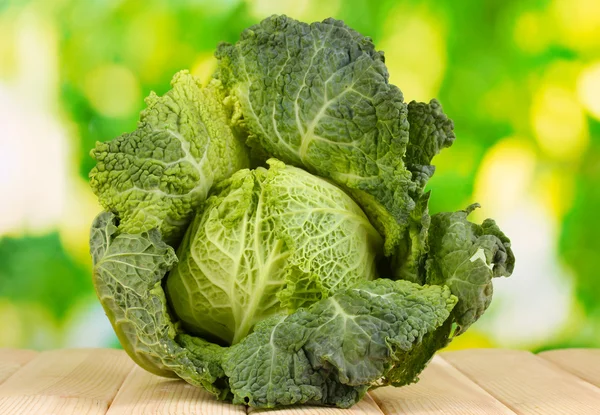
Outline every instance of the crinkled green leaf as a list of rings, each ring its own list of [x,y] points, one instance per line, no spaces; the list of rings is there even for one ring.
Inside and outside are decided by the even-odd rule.
[[[392,274],[396,279],[401,279],[421,284],[425,284],[425,263],[427,256],[428,248],[427,241],[429,228],[431,219],[429,215],[428,204],[430,192],[421,195],[417,200],[416,207],[411,213],[405,237],[400,241],[395,255],[391,258]]]
[[[462,211],[438,213],[432,217],[428,240],[429,244],[429,252],[426,264],[426,284],[448,285],[459,301],[453,312],[454,319],[458,325],[457,334],[462,333],[482,315],[491,302],[493,292],[492,277],[511,276],[514,266],[515,258],[510,246],[510,241],[491,219],[487,219],[480,225],[468,221],[467,216],[480,205],[474,204]]]
[[[358,282],[376,278],[375,260],[382,248],[382,239],[358,205],[338,187],[301,169],[291,167],[272,159],[268,161],[271,166],[265,185],[265,203],[269,208],[269,214],[276,219],[276,233],[291,249],[286,268],[286,287],[277,294],[282,306],[290,312],[309,305],[340,289],[352,286]]]
[[[428,181],[435,171],[435,167],[431,163],[433,158],[444,148],[451,146],[455,138],[453,130],[453,122],[445,115],[439,102],[433,98],[429,104],[412,101],[408,105],[408,119],[410,124],[409,141],[405,157],[406,168],[412,173],[412,180],[416,186],[410,193],[411,198],[415,201],[415,208],[410,214],[407,227],[391,260],[392,273],[394,277],[422,284],[426,283],[424,269],[426,256],[428,251],[427,241],[430,222],[428,207],[430,192],[424,193],[424,189]]]
[[[220,44],[216,53],[219,63],[217,77],[237,100],[249,135],[249,144],[260,152],[328,178],[345,187],[361,205],[372,222],[385,237],[386,252],[390,254],[400,238],[414,203],[407,193],[416,186],[411,181],[411,173],[405,169],[403,158],[408,141],[407,107],[400,90],[389,83],[383,53],[376,51],[371,40],[334,19],[308,24],[283,16],[272,16],[244,31],[236,44]]]
[[[194,380],[200,381],[205,389],[217,395],[218,399],[232,399],[229,389],[227,378],[222,367],[225,352],[227,348],[211,342],[199,337],[195,337],[185,333],[180,332],[176,335],[175,340],[182,348],[188,352],[187,356],[190,360],[195,368],[201,368],[201,375]],[[186,379],[189,383],[193,383]]]
[[[180,346],[176,341],[177,329],[169,316],[166,299],[160,282],[177,260],[174,250],[162,240],[159,232],[155,229],[136,235],[122,233],[116,236],[116,218],[112,213],[102,212],[93,222],[90,239],[90,243],[94,264],[94,283],[98,297],[123,347],[134,361],[143,368],[157,375],[171,377],[179,376],[188,382],[222,396],[228,392],[214,385],[223,374],[217,363],[224,350],[216,345],[206,344],[207,350],[204,355],[189,350]]]
[[[90,183],[100,202],[106,210],[117,214],[120,219],[120,231],[131,233],[140,233],[157,227],[168,243],[175,244],[183,233],[199,204],[204,201],[213,183],[229,176],[239,169],[248,166],[247,152],[231,124],[232,110],[224,105],[225,97],[219,83],[215,81],[206,88],[202,88],[196,79],[186,71],[180,71],[172,80],[172,89],[160,98],[153,92],[146,100],[147,108],[141,113],[138,128],[111,141],[97,144],[91,155],[98,162],[90,173]]]
[[[422,190],[435,171],[435,167],[431,164],[432,158],[436,155],[443,149],[451,146],[455,139],[453,122],[447,116],[443,111],[441,105],[436,99],[432,99],[429,104],[413,101],[408,104],[408,120],[410,125],[408,146],[404,157],[407,168],[412,174],[412,180],[417,184],[417,188]]]
[[[249,335],[240,343],[232,347],[227,355],[223,366],[233,388],[233,403],[247,404],[254,407],[271,408],[277,406],[304,403],[336,404],[347,407],[361,399],[367,391],[367,385],[357,388],[339,383],[333,370],[319,370],[313,368],[304,350],[296,345],[301,344],[305,339],[307,331],[305,327],[297,327],[294,331],[285,326],[285,316],[274,316],[258,323],[253,334]]]
[[[448,318],[441,327],[426,334],[418,347],[413,347],[410,351],[397,353],[396,356],[397,360],[394,366],[376,387],[390,385],[396,387],[407,385],[418,381],[418,376],[431,360],[434,356],[435,352],[447,346],[451,339],[452,324],[453,322],[452,318]]]
[[[180,262],[167,279],[167,293],[173,309],[189,331],[228,343],[236,343],[247,335],[257,322],[283,310],[290,312],[326,297],[337,289],[348,287],[362,280],[376,278],[375,259],[381,248],[381,238],[356,203],[338,187],[312,174],[273,159],[269,161],[270,169],[242,170],[215,187],[214,195],[209,198],[203,210],[194,220],[185,236],[179,251]]]
[[[235,403],[248,403],[253,406],[268,407],[309,402],[347,407],[358,401],[369,388],[379,386],[388,374],[392,374],[390,382],[395,381],[408,383],[414,380],[436,349],[432,346],[446,344],[438,339],[434,342],[427,336],[440,328],[448,319],[456,299],[445,286],[422,286],[405,281],[379,280],[360,283],[354,287],[338,291],[334,295],[307,308],[302,308],[287,317],[275,317],[257,324],[255,331],[227,352],[223,367],[229,379]]]

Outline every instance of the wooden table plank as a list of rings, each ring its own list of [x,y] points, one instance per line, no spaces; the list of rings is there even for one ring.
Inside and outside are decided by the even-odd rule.
[[[285,407],[277,409],[261,409],[249,408],[248,412],[249,414],[276,415],[383,415],[383,413],[372,398],[368,394],[362,400],[350,408],[344,409],[332,407],[325,407],[298,405]]]
[[[600,349],[566,349],[562,350],[555,350],[543,352],[537,355],[557,365],[563,369],[570,372],[596,386],[600,388]]]
[[[55,415],[104,415],[122,383],[133,364],[123,351],[104,349],[77,349],[75,350],[58,350],[41,353],[0,385],[0,414],[23,415],[35,414],[40,415],[50,414]]]
[[[30,350],[10,349],[0,348],[0,384],[4,381],[20,368],[27,363],[37,355],[37,352]]]
[[[370,392],[374,399],[386,415],[412,414],[417,415],[433,414],[464,415],[514,415],[514,412],[509,409],[456,369],[437,355],[420,376],[420,382],[399,388],[389,387],[380,388]]]
[[[362,401],[350,409],[299,406],[270,410],[247,410],[253,415],[369,415],[494,414],[509,415],[522,414],[555,415],[600,414],[600,349],[575,349],[544,352],[537,356],[525,351],[482,349],[446,352],[435,358],[421,376],[420,383],[399,388],[386,387],[375,390]],[[157,377],[135,366],[123,351],[85,349],[56,351],[40,353],[24,350],[0,349],[0,415],[38,414],[43,415],[140,415],[144,414],[161,415],[244,415],[247,408],[218,401],[211,395],[182,381]]]
[[[583,414],[587,415],[600,414],[600,389],[561,369],[539,357],[525,351],[490,349],[472,349],[449,352],[444,352],[440,355],[472,380],[518,414],[560,415],[574,415]]]
[[[224,415],[246,414],[245,407],[217,400],[213,395],[199,388],[180,380],[164,378],[151,374],[136,366],[127,377],[109,409],[106,415],[145,415],[149,414],[156,415],[211,415],[215,414]]]

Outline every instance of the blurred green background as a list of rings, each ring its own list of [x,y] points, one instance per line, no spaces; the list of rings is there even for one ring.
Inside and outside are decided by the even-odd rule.
[[[242,30],[271,14],[282,13],[309,22],[333,16],[371,38],[384,51],[392,82],[402,89],[407,101],[438,97],[455,124],[457,142],[436,159],[437,171],[428,188],[433,189],[432,212],[461,209],[475,200],[482,204],[476,219],[492,216],[512,239],[518,263],[512,278],[496,281],[494,302],[486,316],[450,347],[515,347],[536,350],[558,347],[600,345],[600,2],[594,0],[468,1],[266,0],[97,1],[53,0],[21,1],[0,0],[0,347],[44,348],[118,345],[93,291],[87,238],[90,223],[100,208],[86,181],[94,161],[87,155],[96,141],[105,141],[134,128],[144,98],[151,91],[164,94],[175,71],[186,68],[207,80],[216,65],[212,54],[219,41],[235,42]]]

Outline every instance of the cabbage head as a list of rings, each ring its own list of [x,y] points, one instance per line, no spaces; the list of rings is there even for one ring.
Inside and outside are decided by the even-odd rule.
[[[515,260],[509,240],[491,218],[478,225],[467,220],[476,203],[461,211],[430,214],[428,205],[434,190],[426,187],[435,170],[432,159],[455,141],[454,125],[437,100],[405,103],[401,89],[390,83],[383,53],[369,39],[334,18],[310,24],[274,15],[245,30],[235,44],[223,43],[216,48],[217,66],[213,79],[204,85],[184,69],[173,77],[171,90],[160,96],[150,93],[136,129],[107,142],[97,143],[91,154],[97,163],[90,173],[90,184],[104,210],[92,222],[90,241],[95,291],[125,351],[139,366],[156,375],[178,378],[212,393],[218,399],[259,408],[304,404],[350,407],[374,388],[414,383],[434,354],[476,322],[491,304],[494,278],[512,275]]]
[[[360,281],[375,279],[375,260],[382,248],[382,239],[357,204],[338,187],[301,169],[286,165],[271,158],[269,170],[261,167],[254,170],[243,169],[214,187],[214,193],[192,222],[178,251],[179,262],[167,278],[167,293],[173,310],[189,332],[218,340],[227,344],[237,343],[247,336],[256,323],[275,314],[289,313],[327,297],[337,290],[349,287]]]

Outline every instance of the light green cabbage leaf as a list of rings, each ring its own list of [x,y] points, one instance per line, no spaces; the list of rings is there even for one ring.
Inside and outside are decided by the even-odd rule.
[[[376,277],[375,260],[382,247],[381,238],[357,204],[339,188],[323,179],[272,158],[269,169],[242,170],[215,186],[214,193],[192,223],[178,251],[180,261],[167,279],[167,291],[172,308],[189,331],[229,344],[238,342],[247,335],[256,323],[272,315],[283,312],[288,313],[326,297],[333,291]]]
[[[224,374],[220,363],[224,349],[217,345],[197,338],[204,345],[202,359],[198,359],[191,348],[182,347],[177,341],[178,331],[170,316],[161,281],[177,260],[174,250],[163,241],[159,232],[155,229],[135,235],[123,233],[117,234],[118,219],[111,213],[103,212],[94,219],[89,240],[94,267],[93,278],[97,295],[123,347],[131,358],[140,366],[150,372],[161,376],[182,378],[191,384],[201,387],[221,397],[225,397],[228,391],[228,387],[218,386]]]
[[[205,198],[214,183],[229,176],[239,169],[248,166],[248,156],[239,131],[232,123],[234,107],[229,105],[223,89],[217,80],[204,89],[195,78],[186,71],[180,71],[172,80],[172,89],[161,97],[153,93],[146,100],[147,108],[142,111],[137,129],[108,142],[97,143],[91,154],[97,163],[90,173],[90,184],[105,209],[118,215],[121,222],[119,229],[124,232],[137,233],[158,227],[167,242],[176,245],[197,208]]]

